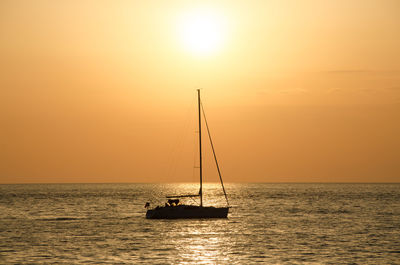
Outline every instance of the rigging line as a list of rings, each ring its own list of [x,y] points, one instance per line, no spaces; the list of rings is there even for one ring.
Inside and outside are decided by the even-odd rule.
[[[227,196],[224,186],[220,170],[217,160],[217,159],[214,147],[211,136],[208,124],[205,113],[203,105],[201,101],[200,102],[200,103],[204,119],[208,134],[210,143],[212,148],[213,154],[220,180],[224,194],[227,204],[229,207],[229,202]]]

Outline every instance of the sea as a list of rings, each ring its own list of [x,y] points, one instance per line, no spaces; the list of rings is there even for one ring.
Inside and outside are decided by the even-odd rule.
[[[145,219],[145,204],[150,201],[150,207],[164,204],[166,194],[198,193],[199,187],[194,183],[171,183],[167,184],[42,184],[0,185],[0,264],[400,264],[400,184],[314,184],[226,183],[230,209],[228,219],[158,220]],[[225,206],[226,202],[219,184],[208,183],[204,185],[204,205]],[[186,203],[197,203],[190,199]]]

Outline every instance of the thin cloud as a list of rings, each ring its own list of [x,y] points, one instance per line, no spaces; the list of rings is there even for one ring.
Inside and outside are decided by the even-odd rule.
[[[320,73],[329,74],[357,74],[372,73],[376,71],[366,70],[330,70],[328,71],[320,71]]]
[[[270,88],[261,88],[256,91],[260,94],[269,94],[273,93],[290,94],[305,94],[309,93],[309,90],[301,88],[280,88],[276,89]]]
[[[358,90],[362,92],[368,93],[373,92],[377,91],[375,90],[377,89],[369,88],[359,88]]]
[[[326,90],[328,94],[335,93],[337,93],[343,91],[343,89],[342,88],[334,87],[335,88],[331,88]]]
[[[400,71],[394,70],[374,70],[356,69],[339,69],[335,70],[320,71],[317,73],[334,75],[353,74],[399,74],[400,72]]]
[[[394,87],[390,87],[384,88],[387,90],[392,90],[396,91],[400,90],[400,86],[396,86]]]
[[[297,87],[298,88],[294,87],[296,88],[285,88],[277,89],[276,91],[277,93],[286,94],[306,94],[310,92],[306,89],[301,88]]]

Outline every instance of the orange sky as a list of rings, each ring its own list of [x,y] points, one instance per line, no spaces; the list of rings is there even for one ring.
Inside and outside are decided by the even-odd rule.
[[[310,1],[84,1],[34,1],[2,0],[0,6],[0,183],[53,182],[150,182],[197,181],[193,173],[196,88],[200,86],[225,182],[400,182],[400,2],[396,0]],[[198,10],[209,10],[223,25],[218,33],[220,42],[211,53],[195,53],[183,42],[180,30]],[[206,181],[217,181],[208,153],[205,159]]]

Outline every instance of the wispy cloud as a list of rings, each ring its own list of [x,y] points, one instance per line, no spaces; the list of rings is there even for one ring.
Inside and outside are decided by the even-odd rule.
[[[373,73],[376,71],[366,70],[329,70],[327,71],[320,71],[320,73],[327,74],[360,74],[369,73]]]
[[[275,94],[279,93],[280,94],[304,94],[309,93],[309,90],[302,88],[298,87],[290,88],[274,87],[272,87],[267,88],[259,88],[255,91],[260,94]]]
[[[330,88],[325,91],[330,94],[331,93],[337,93],[343,91],[343,89],[338,87],[332,87],[334,88]]]
[[[269,94],[273,93],[288,94],[305,94],[309,93],[309,90],[303,88],[297,87],[293,88],[273,88],[275,89],[267,88],[261,88],[256,91],[260,94]]]
[[[298,87],[294,88],[282,89],[279,90],[280,93],[289,94],[305,94],[310,92],[306,89]]]
[[[374,70],[356,69],[335,69],[337,70],[332,70],[320,71],[317,73],[326,74],[336,75],[351,74],[400,74],[400,71],[394,70]]]
[[[358,90],[365,93],[376,92],[376,89],[364,87],[360,88]]]
[[[384,89],[389,90],[400,91],[400,86],[393,86],[395,87],[389,87],[386,88]]]

